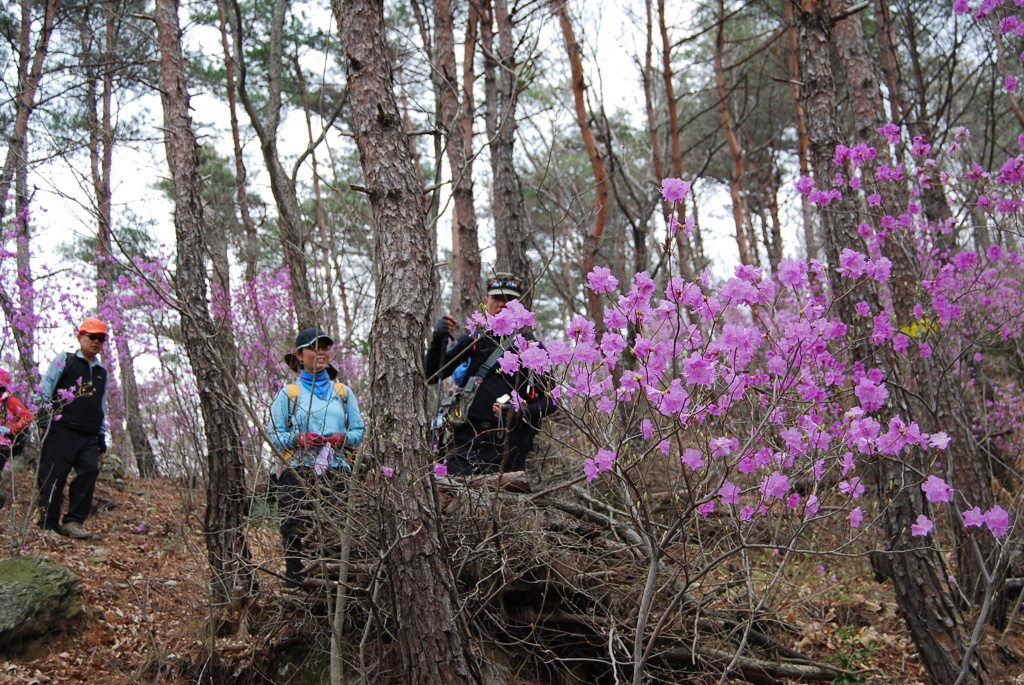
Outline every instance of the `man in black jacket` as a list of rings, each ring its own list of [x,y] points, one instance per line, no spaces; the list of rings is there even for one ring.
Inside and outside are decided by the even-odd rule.
[[[467,412],[468,422],[448,422],[451,432],[443,447],[449,476],[523,471],[541,418],[554,411],[555,407],[543,378],[525,369],[509,374],[502,373],[496,359],[507,350],[517,351],[513,342],[514,334],[500,338],[486,334],[466,334],[445,348],[457,326],[457,320],[449,314],[439,319],[427,351],[425,363],[429,383],[433,384],[453,375],[457,389],[470,384],[463,392],[476,390]],[[488,281],[484,307],[492,317],[498,315],[510,301],[520,298],[524,291],[522,281],[509,274],[498,274]],[[514,406],[513,393],[523,400],[517,410]],[[489,361],[492,366],[480,374]]]
[[[105,423],[107,372],[97,357],[107,338],[107,326],[96,318],[86,318],[79,328],[77,339],[81,349],[74,353],[61,353],[54,360],[42,380],[36,403],[50,419],[41,448],[37,479],[40,494],[41,528],[78,539],[95,538],[82,526],[90,511],[101,458],[107,451]],[[69,489],[69,506],[62,525],[60,519],[66,482],[73,468],[77,474]]]

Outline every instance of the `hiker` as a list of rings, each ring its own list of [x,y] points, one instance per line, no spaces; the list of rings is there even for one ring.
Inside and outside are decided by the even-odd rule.
[[[345,488],[345,476],[352,470],[345,456],[363,440],[364,426],[356,397],[345,384],[333,381],[338,372],[330,365],[333,355],[334,340],[319,328],[308,328],[298,334],[294,347],[284,358],[291,368],[299,372],[298,382],[287,385],[278,393],[271,407],[271,423],[268,436],[279,457],[279,467],[273,480],[274,492],[278,502],[286,561],[286,587],[299,587],[304,580],[302,546],[302,536],[306,514],[313,506],[312,500],[335,500],[329,503],[340,504],[340,494]]]
[[[5,506],[7,499],[7,491],[14,458],[22,453],[28,435],[26,428],[31,424],[33,415],[18,398],[11,394],[9,387],[12,381],[10,373],[4,369],[0,369],[0,507]]]
[[[556,410],[543,379],[524,369],[510,376],[501,372],[496,362],[506,350],[517,351],[513,342],[514,335],[498,339],[490,335],[466,334],[445,348],[457,325],[455,318],[449,314],[439,318],[426,354],[425,365],[429,383],[434,384],[449,376],[453,376],[456,387],[452,392],[461,393],[468,406],[464,416],[439,416],[434,425],[443,425],[448,433],[440,446],[449,476],[462,476],[525,471],[527,457],[541,418]],[[510,301],[520,299],[524,291],[522,281],[510,274],[499,273],[487,283],[484,305],[488,314],[495,317]],[[512,399],[515,391],[523,402],[516,411]],[[526,340],[533,341],[532,334],[526,334]]]
[[[105,425],[107,372],[97,357],[109,335],[105,323],[97,318],[86,318],[78,329],[79,351],[57,354],[43,378],[35,402],[41,409],[43,438],[37,475],[41,511],[40,528],[78,539],[96,538],[82,525],[90,513],[100,462],[107,450]],[[62,524],[61,515],[65,485],[72,468],[76,475],[69,488],[69,505]]]

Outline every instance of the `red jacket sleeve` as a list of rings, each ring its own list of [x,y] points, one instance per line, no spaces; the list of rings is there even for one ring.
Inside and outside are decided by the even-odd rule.
[[[32,421],[33,416],[21,401],[15,397],[12,396],[7,399],[7,416],[4,417],[5,423],[11,431],[12,435],[20,432],[29,425]]]

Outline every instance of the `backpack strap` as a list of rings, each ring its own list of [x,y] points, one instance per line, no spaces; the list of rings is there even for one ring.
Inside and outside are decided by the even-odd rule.
[[[297,401],[300,391],[300,386],[295,383],[290,383],[285,386],[286,392],[289,402],[289,424],[294,416],[297,406]],[[348,393],[347,388],[344,383],[339,381],[334,383],[334,388],[337,395],[341,398],[346,419],[346,424],[348,419],[347,410]]]

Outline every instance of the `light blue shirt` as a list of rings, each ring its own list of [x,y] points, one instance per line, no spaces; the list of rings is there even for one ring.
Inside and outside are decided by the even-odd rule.
[[[326,400],[318,398],[299,382],[299,396],[289,400],[287,388],[283,388],[277,395],[271,407],[271,423],[268,436],[274,448],[287,456],[288,466],[314,465],[318,448],[306,449],[298,446],[299,435],[308,432],[328,436],[345,433],[345,446],[354,448],[361,444],[365,429],[355,394],[346,385],[347,397],[343,400],[333,387]],[[347,466],[342,450],[337,450],[330,467]],[[294,406],[294,417],[290,414]]]
[[[54,358],[40,383],[40,391],[33,396],[33,403],[38,407],[47,407],[51,405],[52,397],[66,364],[65,353],[60,353]],[[106,431],[107,392],[106,387],[101,398],[101,407],[104,417],[99,433],[100,437],[105,437]],[[90,377],[96,367],[103,368],[97,355],[90,364]],[[80,349],[75,356],[81,359],[86,360]],[[109,387],[110,378],[108,373],[107,383]]]

